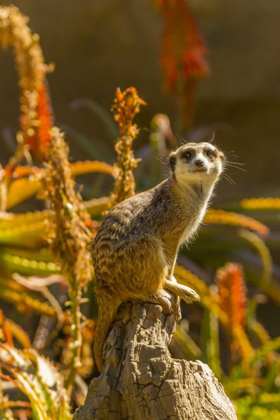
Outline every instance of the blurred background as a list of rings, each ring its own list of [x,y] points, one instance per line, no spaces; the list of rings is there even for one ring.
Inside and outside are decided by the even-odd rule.
[[[217,144],[233,162],[220,182],[203,227],[194,243],[180,251],[175,276],[180,282],[194,288],[202,297],[199,305],[182,305],[183,320],[178,327],[171,346],[172,356],[192,360],[200,359],[209,365],[233,401],[242,420],[280,420],[280,327],[278,323],[280,302],[280,222],[279,173],[280,151],[278,136],[280,131],[280,44],[279,39],[280,5],[277,0],[237,0],[233,2],[217,0],[40,0],[15,0],[14,5],[29,18],[29,28],[40,36],[40,42],[29,33],[21,15],[13,8],[0,8],[0,39],[3,47],[19,45],[15,58],[11,51],[0,50],[0,188],[0,344],[5,343],[7,353],[32,346],[40,357],[49,356],[72,398],[68,413],[84,402],[88,383],[97,372],[93,361],[92,350],[97,314],[97,307],[91,281],[94,277],[88,248],[108,207],[134,193],[134,183],[130,182],[128,195],[125,187],[122,152],[114,149],[116,143],[127,141],[119,123],[121,112],[132,113],[128,103],[133,97],[140,112],[129,120],[128,127],[135,121],[140,131],[138,136],[130,137],[135,156],[142,159],[135,170],[136,192],[156,186],[168,173],[167,155],[184,141],[208,141],[214,137]],[[77,270],[79,259],[69,244],[81,227],[72,222],[72,209],[88,236],[74,243],[74,249],[84,253],[85,268]],[[51,195],[62,167],[76,178],[76,187],[71,180],[59,179],[61,192],[67,183],[66,194]],[[51,102],[45,87],[46,68],[41,72],[40,44],[46,63],[54,63],[56,69],[46,76]],[[51,132],[53,108],[54,123],[65,132],[70,151],[69,165],[64,141],[59,132]],[[12,399],[19,398],[14,387],[4,386]],[[32,417],[29,406],[19,413],[24,420]],[[80,342],[80,355],[75,354],[73,343]],[[8,363],[0,350],[0,368],[2,359],[8,372]],[[120,110],[110,111],[115,97]],[[36,194],[43,189],[45,200],[38,200]],[[74,367],[75,356],[82,362],[80,368]],[[57,401],[53,401],[50,410],[58,411]],[[88,298],[80,311],[81,296]],[[0,419],[3,410],[0,385]],[[17,70],[24,89],[19,88]],[[79,276],[74,273],[85,275],[82,286]],[[133,85],[139,91],[124,90]],[[43,169],[46,160],[51,170]],[[30,360],[23,360],[28,367]]]
[[[66,128],[71,145],[71,152],[75,159],[83,159],[88,155],[78,142],[78,135],[87,137],[94,145],[99,144],[110,154],[112,150],[112,140],[99,118],[88,108],[71,109],[71,102],[84,98],[93,100],[105,110],[109,112],[116,87],[123,89],[134,85],[148,105],[142,112],[138,123],[141,128],[149,128],[152,117],[159,112],[169,115],[174,135],[182,135],[186,140],[191,133],[196,139],[211,137],[216,131],[216,141],[224,151],[236,151],[239,162],[245,163],[247,172],[230,171],[237,185],[230,185],[224,180],[219,187],[219,196],[272,196],[277,195],[280,152],[278,136],[280,131],[279,34],[280,5],[276,0],[222,2],[218,0],[202,0],[189,2],[209,53],[207,57],[210,69],[209,75],[199,82],[197,88],[197,106],[191,132],[185,132],[177,122],[174,96],[163,89],[164,76],[161,64],[164,24],[163,15],[152,0],[110,0],[50,1],[23,0],[13,2],[25,14],[29,16],[32,29],[39,34],[46,62],[55,62],[55,71],[48,77],[56,123]],[[11,139],[18,128],[18,109],[15,105],[18,101],[19,94],[12,54],[1,51],[0,82],[0,104],[1,162],[5,162],[10,155]],[[142,131],[134,146],[137,152],[148,141],[148,131]]]

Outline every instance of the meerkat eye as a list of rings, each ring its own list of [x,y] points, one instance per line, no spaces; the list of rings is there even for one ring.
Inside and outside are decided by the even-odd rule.
[[[212,157],[214,155],[213,151],[209,150],[206,151],[206,156],[208,157]]]
[[[192,155],[193,154],[189,151],[187,151],[183,153],[182,157],[188,159],[190,159]]]

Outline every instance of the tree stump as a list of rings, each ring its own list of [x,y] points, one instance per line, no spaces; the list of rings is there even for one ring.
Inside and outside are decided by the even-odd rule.
[[[194,362],[190,361],[172,359],[168,347],[176,328],[176,319],[170,312],[164,314],[160,305],[155,303],[145,303],[137,302],[123,304],[120,308],[117,316],[107,337],[104,349],[105,362],[103,371],[100,376],[93,379],[89,387],[88,394],[84,405],[78,408],[72,420],[163,420],[168,419],[179,420],[233,420],[237,419],[233,405],[225,394],[222,386],[218,381],[208,366],[198,361]],[[164,291],[169,307],[173,304],[176,298],[171,294]]]

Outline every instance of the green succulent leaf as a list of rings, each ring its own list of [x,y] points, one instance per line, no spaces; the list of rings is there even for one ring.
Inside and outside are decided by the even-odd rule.
[[[6,344],[0,344],[0,364],[4,365],[9,374],[9,379],[17,388],[27,396],[31,404],[33,418],[37,420],[71,420],[69,400],[64,386],[64,379],[55,367],[49,360],[38,354],[35,350],[31,349],[20,351]],[[4,375],[3,380],[8,378]]]

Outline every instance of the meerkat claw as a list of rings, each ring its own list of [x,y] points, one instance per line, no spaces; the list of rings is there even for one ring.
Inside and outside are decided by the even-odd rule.
[[[180,296],[184,301],[185,299],[185,302],[190,304],[196,301],[200,301],[200,299],[199,295],[197,295],[194,291],[195,295],[196,296],[191,296],[186,294],[183,292],[181,292]]]
[[[192,289],[186,286],[182,285],[180,285],[182,288],[182,290],[187,296],[191,301],[200,301],[200,296]]]
[[[183,299],[188,303],[191,303],[195,301],[199,301],[200,300],[200,296],[192,289],[184,285],[168,280],[166,280],[165,287],[167,289],[176,294]]]
[[[171,279],[172,282],[176,284],[179,289],[180,287],[185,294],[186,294],[186,300],[188,296],[190,301],[189,303],[191,303],[194,301],[200,301],[200,296],[192,289],[187,286],[183,285],[179,283],[178,282],[174,276],[172,276]]]

